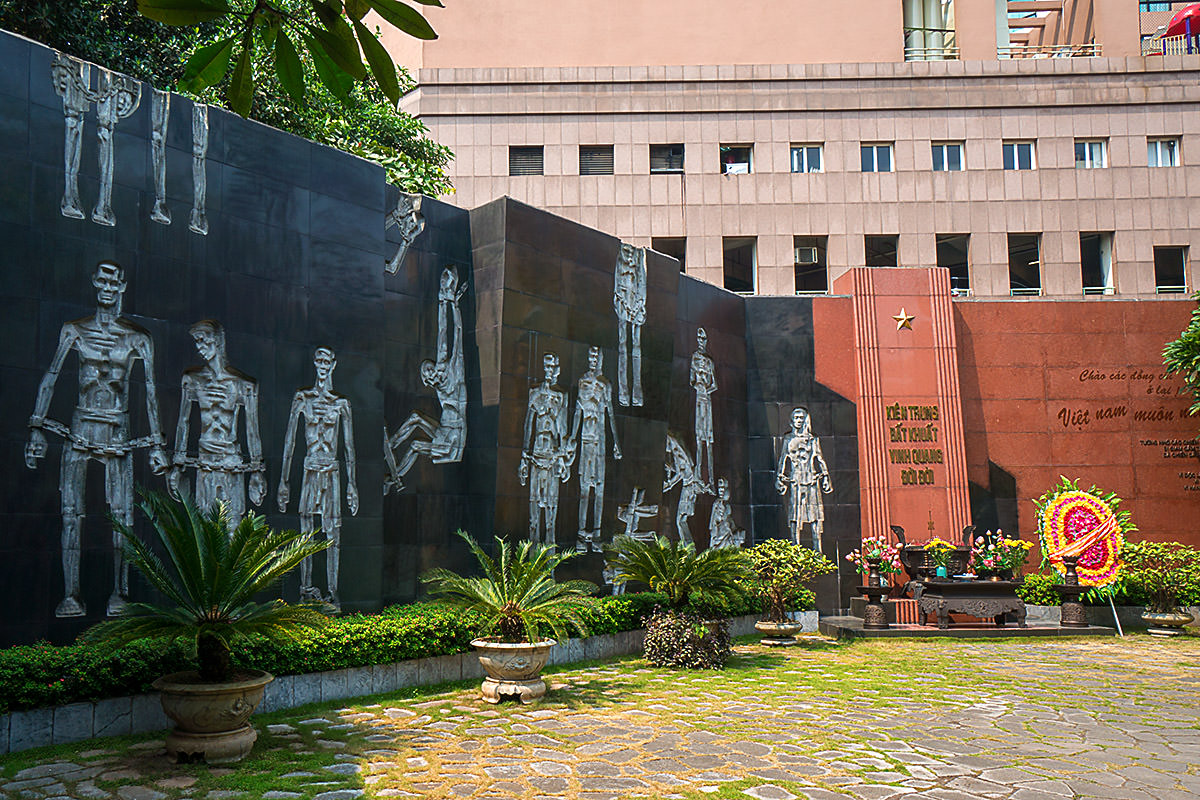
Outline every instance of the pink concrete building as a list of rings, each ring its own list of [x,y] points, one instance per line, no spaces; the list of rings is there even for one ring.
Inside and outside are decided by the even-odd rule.
[[[764,294],[823,293],[846,271],[857,266],[943,266],[957,294],[984,297],[1153,297],[1195,290],[1200,274],[1188,251],[1200,239],[1200,58],[1179,42],[1154,42],[1151,37],[1178,4],[1129,0],[805,0],[612,2],[500,0],[483,5],[448,0],[446,9],[427,9],[442,38],[429,44],[398,38],[387,43],[419,80],[403,104],[455,151],[453,201],[470,209],[504,194],[679,258],[688,273],[731,290]]]

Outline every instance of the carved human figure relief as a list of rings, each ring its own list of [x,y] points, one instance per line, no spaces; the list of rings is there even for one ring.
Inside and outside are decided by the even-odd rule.
[[[33,413],[29,421],[30,437],[25,450],[25,464],[32,470],[47,453],[46,431],[64,439],[60,470],[60,489],[63,526],[61,539],[64,597],[55,610],[56,617],[81,617],[87,612],[80,596],[81,525],[85,512],[87,466],[90,461],[97,461],[104,467],[106,500],[111,517],[129,527],[133,525],[133,452],[148,447],[150,467],[158,475],[167,468],[154,376],[153,344],[147,330],[121,317],[123,295],[127,287],[123,269],[116,262],[99,262],[92,278],[97,298],[96,314],[69,322],[62,326],[55,355],[39,386]],[[74,350],[78,360],[78,394],[70,425],[47,418],[55,387],[67,357]],[[140,359],[145,381],[146,415],[150,433],[146,436],[130,439],[129,385],[133,367]],[[113,530],[114,587],[106,609],[110,617],[119,614],[128,600],[128,571],[121,534]]]
[[[642,519],[655,517],[658,513],[658,504],[645,504],[645,490],[635,487],[632,492],[629,504],[619,505],[617,517],[626,526],[622,534],[643,541],[651,541],[655,536],[656,532],[639,530]]]
[[[804,526],[810,526],[811,534],[809,543],[814,550],[821,551],[824,514],[822,493],[833,492],[828,468],[822,454],[819,439],[811,433],[811,418],[806,408],[796,407],[791,414],[791,430],[782,440],[777,471],[777,489],[787,500],[787,517],[789,530],[795,542],[800,545]]]
[[[677,534],[681,542],[693,543],[689,525],[690,518],[695,512],[695,503],[699,495],[708,492],[699,475],[685,444],[673,433],[668,433],[666,444],[665,478],[663,485],[664,495],[678,484],[681,488],[675,518]]]
[[[714,363],[707,350],[707,335],[705,329],[701,327],[697,329],[697,348],[692,356],[690,368],[690,385],[695,389],[695,409],[696,477],[700,479],[702,461],[701,452],[703,448],[707,455],[707,476],[704,480],[706,486],[711,490],[713,478],[713,445],[714,437],[711,394],[717,390]]]
[[[617,570],[615,566],[606,560],[602,572],[602,577],[604,584],[611,586],[611,595],[616,596],[625,594],[626,586],[625,581],[616,581]]]
[[[192,152],[193,156],[192,170],[193,178],[193,203],[189,223],[190,230],[201,235],[208,235],[208,223],[206,215],[206,159],[209,142],[208,105],[194,103],[193,108],[192,130],[193,136]]]
[[[742,547],[745,541],[745,530],[736,527],[732,517],[729,484],[725,478],[719,478],[716,485],[716,494],[711,511],[709,525],[709,548],[736,547]]]
[[[391,274],[396,274],[409,248],[425,227],[425,221],[421,211],[421,195],[401,193],[395,209],[387,214],[385,226],[385,231],[393,226],[397,227],[401,240],[396,252],[385,264],[385,270]]]
[[[60,207],[62,215],[70,218],[85,219],[85,214],[80,205],[78,182],[84,125],[84,116],[95,98],[90,89],[91,65],[75,58],[56,51],[51,67],[51,77],[56,92],[62,99],[65,126],[64,139],[64,192]]]
[[[99,194],[91,221],[108,226],[113,226],[117,223],[111,206],[115,166],[113,131],[116,124],[131,115],[139,106],[141,95],[141,84],[133,78],[101,68],[96,94],[99,177]]]
[[[579,498],[579,527],[576,548],[578,552],[599,551],[607,455],[606,423],[613,437],[613,459],[620,460],[622,456],[616,427],[612,397],[612,385],[604,376],[602,370],[602,354],[599,347],[589,348],[588,369],[579,381],[569,446],[573,453],[578,442],[580,500]]]
[[[646,319],[647,281],[645,258],[645,250],[622,242],[614,274],[613,304],[618,320],[618,400],[622,406],[643,406],[642,375],[642,358],[640,344],[641,327]]]
[[[204,365],[186,369],[182,378],[181,399],[171,471],[168,476],[169,491],[177,499],[188,492],[184,484],[184,471],[195,470],[193,502],[203,511],[210,511],[218,502],[225,505],[231,532],[247,512],[246,477],[249,473],[249,497],[254,506],[261,505],[267,492],[259,424],[258,386],[255,380],[229,365],[226,350],[225,332],[219,322],[205,319],[193,325],[189,332]],[[199,435],[195,455],[189,454],[189,432],[193,404],[199,411]],[[239,419],[245,416],[246,446],[244,451],[239,440]]]
[[[560,371],[559,358],[553,353],[546,353],[543,358],[544,380],[529,393],[522,443],[523,450],[518,475],[521,486],[529,485],[529,535],[531,541],[556,544],[556,522],[559,500],[559,484],[569,480],[574,455],[569,447],[567,425],[567,395],[557,387]]]
[[[150,215],[151,220],[168,226],[172,221],[170,211],[166,204],[166,140],[169,122],[171,92],[153,89],[151,106],[151,139],[153,174],[155,186],[155,202]]]
[[[394,434],[389,435],[385,425],[384,436],[384,454],[389,473],[384,482],[384,494],[395,488],[398,492],[404,489],[403,479],[420,455],[428,455],[434,464],[455,463],[462,461],[466,440],[466,386],[463,350],[463,324],[459,302],[466,290],[465,283],[460,285],[456,267],[448,266],[442,271],[438,295],[438,324],[437,361],[425,360],[419,365],[422,383],[436,392],[441,408],[441,416],[438,422],[419,411],[414,411]],[[396,449],[412,440],[398,464],[395,457]]]
[[[282,472],[277,494],[277,502],[280,512],[286,512],[290,498],[289,479],[297,426],[302,423],[306,449],[303,465],[303,479],[299,503],[302,531],[323,530],[331,546],[325,551],[328,593],[324,598],[312,582],[312,562],[310,556],[301,563],[300,593],[303,600],[325,600],[340,609],[338,590],[341,516],[341,463],[338,459],[340,438],[343,444],[346,462],[347,486],[345,499],[352,515],[356,515],[359,505],[356,483],[356,463],[351,407],[348,399],[333,392],[333,374],[337,361],[332,350],[322,347],[315,350],[314,363],[317,380],[314,386],[296,391],[292,402],[285,437]]]

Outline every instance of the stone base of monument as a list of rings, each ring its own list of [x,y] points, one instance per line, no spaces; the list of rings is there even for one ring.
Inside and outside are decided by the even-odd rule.
[[[834,616],[820,618],[819,630],[822,635],[840,639],[869,638],[921,638],[937,636],[946,636],[957,638],[1034,637],[1055,636],[1108,636],[1117,634],[1114,628],[1091,625],[1081,628],[1064,627],[1056,622],[1028,622],[1025,629],[1010,625],[999,627],[991,620],[976,623],[960,622],[948,628],[940,629],[936,626],[908,624],[893,624],[885,629],[872,629],[863,627],[863,618],[856,616]]]

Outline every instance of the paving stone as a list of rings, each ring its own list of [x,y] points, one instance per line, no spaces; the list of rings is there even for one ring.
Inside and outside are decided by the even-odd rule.
[[[128,785],[119,787],[116,790],[117,795],[124,800],[162,800],[168,796],[164,793],[144,786],[136,786]]]
[[[755,787],[744,789],[743,793],[758,800],[795,800],[796,795],[782,787],[771,784],[766,784]]]

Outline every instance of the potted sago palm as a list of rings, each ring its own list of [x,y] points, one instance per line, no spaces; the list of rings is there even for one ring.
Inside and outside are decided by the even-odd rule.
[[[120,521],[113,521],[123,539],[128,560],[169,603],[136,602],[127,604],[119,617],[91,628],[82,639],[123,644],[146,638],[185,639],[194,645],[199,669],[165,675],[154,682],[166,714],[176,725],[165,741],[168,754],[181,762],[201,761],[217,763],[239,760],[249,753],[258,735],[248,721],[273,676],[262,670],[237,669],[230,658],[235,645],[253,634],[284,642],[301,629],[318,629],[328,621],[329,606],[308,604],[289,605],[278,599],[259,603],[253,598],[280,582],[284,575],[329,544],[311,541],[311,534],[272,530],[261,516],[247,515],[231,529],[224,505],[202,512],[189,499],[178,503],[160,494],[145,493],[139,507],[151,522],[166,559],[161,558]]]
[[[803,627],[802,623],[791,618],[790,612],[803,596],[811,594],[805,585],[815,578],[835,570],[835,565],[822,554],[809,548],[800,546],[787,539],[771,539],[745,551],[755,578],[750,582],[753,589],[764,601],[764,619],[755,624],[755,629],[764,634],[762,643],[769,646],[788,646],[796,643],[795,636]]]
[[[576,555],[572,552],[560,553],[553,547],[525,540],[515,545],[495,536],[496,557],[489,556],[476,540],[463,531],[456,532],[468,545],[483,574],[479,576],[463,576],[442,568],[431,569],[422,577],[432,597],[439,598],[454,607],[482,618],[479,637],[472,641],[487,677],[481,686],[483,700],[495,704],[505,697],[514,697],[527,704],[546,694],[546,684],[540,677],[552,647],[572,629],[582,635],[587,632],[579,611],[593,603],[594,584],[579,580],[557,582],[553,573],[558,566]],[[548,630],[556,638],[543,637],[542,632]]]
[[[606,550],[608,562],[614,570],[616,583],[639,582],[666,596],[667,608],[657,610],[648,621],[644,648],[647,659],[655,665],[710,669],[722,667],[731,653],[727,620],[704,619],[712,611],[737,602],[744,596],[743,587],[750,576],[744,552],[738,548],[711,548],[698,552],[692,542],[674,542],[658,535],[648,540],[619,535]]]

